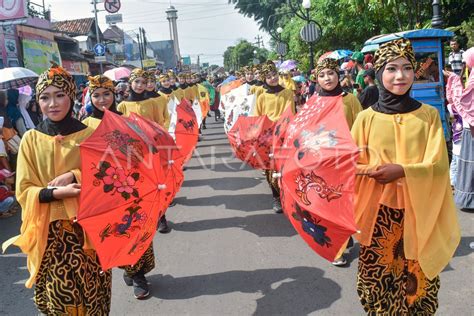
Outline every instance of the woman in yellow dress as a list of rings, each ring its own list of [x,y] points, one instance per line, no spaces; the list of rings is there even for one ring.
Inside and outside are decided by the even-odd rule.
[[[121,114],[116,109],[115,92],[115,88],[113,82],[108,78],[102,75],[92,77],[88,77],[89,81],[89,93],[91,98],[92,110],[92,114],[88,117],[83,120],[82,123],[94,129],[98,127],[104,115],[104,109],[107,109],[114,113]]]
[[[34,301],[41,314],[54,315],[108,315],[110,311],[111,293],[111,271],[102,271],[98,258],[82,229],[74,220],[79,207],[79,196],[81,189],[80,153],[78,145],[91,135],[93,130],[72,117],[73,104],[76,94],[76,87],[73,77],[59,66],[55,65],[40,75],[36,89],[37,100],[42,112],[47,118],[35,128],[25,133],[19,149],[17,175],[16,192],[17,198],[22,208],[22,219],[21,234],[7,241],[3,246],[4,251],[11,243],[21,248],[27,256],[27,266],[30,274],[25,286],[29,288],[35,285]]]
[[[185,92],[184,92],[187,87],[186,80],[186,74],[181,72],[177,75],[178,83],[177,87],[174,91],[175,96],[177,97],[180,102],[185,98]]]
[[[262,70],[265,77],[264,91],[258,96],[254,113],[257,116],[265,115],[272,121],[276,122],[289,106],[292,108],[292,112],[296,113],[293,90],[292,91],[281,86],[278,82],[278,72],[276,67],[272,61],[266,63]],[[277,179],[273,177],[274,170],[266,170],[266,177],[272,191],[273,201],[273,211],[276,213],[283,213],[280,198],[280,191]]]
[[[124,116],[128,117],[132,113],[136,113],[142,116],[155,122],[164,121],[163,117],[159,117],[157,112],[155,108],[153,100],[146,98],[147,74],[143,69],[136,68],[132,72],[129,79],[130,85],[130,93],[128,98],[120,103],[117,108],[119,112],[123,113]]]
[[[186,77],[186,83],[187,87],[184,90],[184,96],[191,104],[195,101],[194,100],[198,99],[198,90],[194,80],[195,79],[193,74],[187,74]]]
[[[165,129],[168,130],[170,122],[170,117],[167,106],[168,102],[168,98],[167,98],[156,92],[156,77],[153,71],[148,71],[144,73],[147,80],[145,95],[145,99],[151,99],[154,103],[155,118],[155,122],[157,123]]]
[[[434,315],[438,306],[439,274],[447,265],[460,241],[460,231],[450,185],[448,158],[439,112],[433,107],[410,98],[410,90],[414,81],[415,57],[411,43],[403,38],[381,45],[375,54],[374,63],[380,91],[378,102],[358,115],[352,129],[352,135],[361,152],[357,167],[355,210],[355,219],[360,232],[356,236],[360,243],[357,289],[361,303],[368,315]]]
[[[315,72],[320,89],[318,95],[324,97],[330,97],[342,95],[343,105],[343,109],[349,129],[351,129],[354,122],[357,116],[363,109],[357,98],[352,94],[343,91],[339,81],[339,67],[337,61],[333,59],[328,58],[318,62]]]

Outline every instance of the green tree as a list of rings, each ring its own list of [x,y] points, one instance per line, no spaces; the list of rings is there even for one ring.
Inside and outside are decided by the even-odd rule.
[[[265,61],[268,57],[269,51],[263,48],[259,48],[255,46],[251,43],[246,40],[240,40],[237,45],[233,46],[229,46],[224,53],[224,66],[226,70],[236,70],[242,67],[252,65],[255,57],[260,62]]]
[[[427,27],[431,27],[432,9],[432,0],[312,0],[311,18],[320,24],[323,30],[323,35],[321,39],[315,46],[317,56],[327,51],[338,49],[360,49],[366,40],[376,35]],[[286,0],[228,0],[243,14],[253,18],[259,23],[261,28],[269,31],[281,26],[284,30],[282,37],[289,45],[289,54],[285,57],[300,60],[305,71],[309,64],[309,45],[301,40],[298,35],[301,28],[305,22],[291,14]],[[442,0],[442,14],[446,27],[458,27],[459,33],[468,38],[471,33],[474,13],[474,7],[471,0]],[[295,7],[301,7],[301,0],[291,0]],[[282,14],[273,19],[268,24],[268,19],[275,14]]]

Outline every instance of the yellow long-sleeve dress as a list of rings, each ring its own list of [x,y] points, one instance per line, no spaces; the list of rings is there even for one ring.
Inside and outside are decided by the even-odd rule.
[[[12,243],[20,248],[27,256],[27,266],[30,274],[25,287],[35,286],[34,302],[42,314],[68,315],[108,315],[110,310],[111,290],[111,271],[102,272],[97,255],[88,241],[81,227],[73,222],[79,207],[79,198],[70,198],[44,203],[40,203],[40,192],[47,187],[49,182],[60,175],[70,172],[74,174],[77,183],[81,183],[80,158],[79,144],[92,134],[93,129],[88,128],[65,136],[51,136],[36,130],[27,131],[22,139],[18,155],[18,161],[16,191],[17,198],[22,208],[22,219],[21,234],[9,240],[2,245],[4,250]]]
[[[156,122],[159,120],[157,111],[155,110],[154,101],[150,99],[147,99],[142,101],[123,101],[117,106],[117,110],[122,113],[125,117],[129,117],[130,113],[135,113],[140,115],[146,118]]]
[[[367,176],[356,176],[355,218],[360,234],[355,235],[361,244],[357,288],[358,294],[366,312],[371,315],[434,315],[438,306],[437,294],[440,286],[439,274],[449,262],[460,241],[460,231],[450,185],[448,159],[441,123],[438,112],[434,107],[424,104],[418,109],[408,113],[391,115],[375,112],[371,107],[359,113],[352,128],[352,135],[356,143],[362,150],[357,167],[359,174],[364,174],[384,164],[400,164],[404,169],[405,177],[388,184],[382,185]]]
[[[154,110],[156,114],[155,115],[157,121],[154,122],[156,122],[161,126],[167,130],[168,130],[170,122],[170,115],[168,111],[168,98],[164,96],[160,95],[160,96],[155,98],[151,98],[151,99],[154,103]]]
[[[277,121],[289,105],[290,107],[291,105],[293,113],[296,113],[294,98],[294,92],[288,89],[284,89],[277,93],[270,93],[265,90],[259,95],[256,105],[254,114],[257,116],[263,115],[267,115],[268,118],[273,121]]]
[[[351,129],[355,120],[357,116],[363,109],[357,97],[350,93],[348,93],[343,96],[344,112],[349,128],[350,129]]]
[[[178,87],[177,88],[173,90],[173,95],[177,98],[180,103],[185,96],[184,90],[182,88]]]
[[[184,97],[192,103],[195,99],[199,99],[199,95],[198,86],[196,85],[191,85],[193,86],[189,86],[185,89],[184,90]]]

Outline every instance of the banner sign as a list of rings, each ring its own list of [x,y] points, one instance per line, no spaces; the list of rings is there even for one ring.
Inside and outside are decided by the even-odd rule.
[[[60,54],[57,43],[45,40],[22,39],[24,61],[25,67],[39,74],[46,70],[51,66],[50,61],[53,61],[62,66]]]

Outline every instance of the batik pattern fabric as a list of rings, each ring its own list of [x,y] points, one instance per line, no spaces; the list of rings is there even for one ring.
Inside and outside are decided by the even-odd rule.
[[[431,281],[425,276],[416,260],[405,259],[403,238],[404,222],[404,209],[395,209],[380,205],[370,247],[361,245],[359,257],[357,288],[358,295],[365,311],[372,316],[387,315],[434,315],[438,307],[438,300],[437,296],[440,286],[439,275]]]
[[[83,230],[79,225],[66,220],[59,220],[50,223],[49,228],[47,245],[36,280],[34,299],[36,306],[41,313],[47,315],[108,315],[110,311],[111,299],[111,271],[102,271],[96,252],[90,249],[83,249],[84,237]]]
[[[131,277],[137,274],[137,273],[141,273],[145,274],[149,272],[155,268],[155,258],[154,254],[153,243],[151,243],[147,250],[145,252],[135,265],[130,265],[119,267],[122,269],[124,269],[126,274],[130,277]]]
[[[277,171],[271,170],[265,170],[265,173],[266,179],[272,191],[273,196],[275,197],[279,197],[280,195],[280,188],[277,177],[273,177],[273,174]]]
[[[325,69],[330,69],[334,71],[338,72],[339,66],[337,60],[330,58],[326,58],[317,63],[315,71],[317,77],[321,71]]]
[[[53,86],[61,90],[72,100],[74,100],[76,95],[76,85],[73,76],[60,66],[54,63],[53,62],[51,67],[40,75],[36,87],[36,97],[38,102],[40,96],[44,91],[44,90],[50,86]]]
[[[407,39],[402,38],[385,43],[381,45],[376,52],[374,58],[374,67],[376,71],[382,68],[386,64],[395,60],[402,57],[407,59],[415,70],[416,68],[416,60],[414,50],[411,42]]]
[[[108,77],[102,75],[98,75],[96,76],[90,76],[88,77],[89,83],[89,93],[92,94],[96,90],[100,88],[103,88],[115,93],[115,89],[113,81],[108,78]]]

